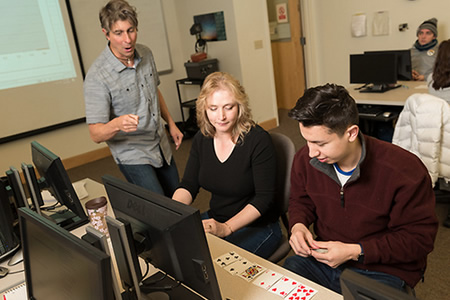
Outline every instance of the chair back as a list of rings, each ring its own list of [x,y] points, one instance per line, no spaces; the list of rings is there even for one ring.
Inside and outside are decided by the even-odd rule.
[[[277,163],[276,194],[275,199],[281,218],[284,228],[289,236],[289,225],[287,215],[290,191],[290,176],[292,164],[295,153],[295,146],[291,139],[285,135],[280,133],[270,133],[275,150]],[[279,248],[268,258],[269,261],[278,262],[288,254],[290,250],[289,243],[288,244],[289,237],[284,236]]]
[[[277,166],[276,199],[277,204],[280,214],[286,214],[288,209],[288,205],[290,192],[290,174],[293,160],[295,153],[295,147],[291,139],[285,135],[280,133],[270,133],[275,150],[276,154]]]

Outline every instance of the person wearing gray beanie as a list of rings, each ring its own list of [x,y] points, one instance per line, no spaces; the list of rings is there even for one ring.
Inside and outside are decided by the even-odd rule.
[[[438,36],[437,26],[437,22],[438,22],[436,18],[432,18],[423,22],[418,28],[416,33],[417,37],[416,41],[411,49],[412,74],[413,80],[425,80],[432,71],[438,47],[437,34]]]
[[[438,33],[437,30],[437,22],[438,22],[436,18],[432,18],[430,19],[425,21],[419,26],[417,30],[416,35],[419,36],[420,31],[423,29],[427,29],[431,31],[434,35],[434,38],[437,38]]]

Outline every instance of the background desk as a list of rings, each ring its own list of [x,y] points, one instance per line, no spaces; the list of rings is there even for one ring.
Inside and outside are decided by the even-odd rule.
[[[214,259],[230,251],[235,251],[243,257],[250,261],[261,265],[268,269],[282,274],[299,282],[309,286],[317,290],[317,294],[312,298],[315,300],[342,300],[342,296],[285,269],[264,259],[235,246],[222,239],[212,235],[208,234],[206,235],[212,259]],[[282,298],[238,277],[232,275],[213,262],[213,263],[223,299],[237,300],[262,299],[275,299],[280,300]],[[80,200],[84,208],[84,203],[91,199],[101,196],[107,195],[103,185],[88,178],[84,179],[86,189],[89,195],[84,199]],[[8,275],[0,280],[0,291],[17,285],[24,281],[24,272],[16,274]],[[80,237],[85,234],[85,227],[90,225],[85,225],[71,231],[75,235]],[[13,267],[8,267],[12,271],[23,269],[23,264],[21,263]],[[108,201],[108,214],[113,216],[111,207]],[[150,270],[150,275],[158,270],[152,267]],[[7,262],[1,264],[6,266]]]
[[[425,81],[399,81],[398,83],[401,87],[381,93],[362,93],[354,89],[361,86],[360,84],[353,84],[347,87],[347,89],[352,97],[354,98],[357,104],[385,105],[392,106],[403,106],[405,102],[408,97],[415,93],[428,93],[428,89]]]
[[[359,84],[353,84],[347,87],[350,94],[357,104],[358,108],[360,111],[360,127],[362,132],[386,141],[391,142],[395,123],[408,97],[416,93],[428,93],[428,89],[425,81],[401,81],[397,83],[401,85],[401,86],[395,89],[390,90],[383,93],[362,93],[354,89],[362,86]],[[381,112],[377,115],[367,115],[362,113],[362,112],[374,110]],[[391,112],[388,117],[383,116],[383,112]]]

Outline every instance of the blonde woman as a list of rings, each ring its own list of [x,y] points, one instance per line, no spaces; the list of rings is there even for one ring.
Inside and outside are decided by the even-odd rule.
[[[252,120],[247,95],[244,89],[236,79],[224,72],[215,72],[206,77],[197,101],[197,120],[200,130],[194,137],[190,154],[182,181],[172,198],[188,205],[192,203],[201,187],[211,193],[210,210],[202,214],[204,230],[238,246],[265,258],[269,257],[278,246],[281,236],[281,230],[278,221],[279,215],[274,205],[276,166],[275,153],[269,134]]]

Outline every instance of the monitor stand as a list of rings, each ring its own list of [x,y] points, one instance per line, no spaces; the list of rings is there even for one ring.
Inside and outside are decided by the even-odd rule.
[[[64,228],[75,222],[79,220],[78,216],[70,210],[68,209],[62,209],[62,210],[54,212],[49,216],[51,220],[57,224],[58,225]]]
[[[378,84],[376,85],[374,84],[361,89],[360,90],[359,92],[364,93],[383,93],[389,90],[395,89],[401,86],[402,85],[392,84]]]
[[[155,300],[183,299],[184,300],[204,300],[204,298],[194,293],[194,292],[182,285],[177,281],[172,279],[161,272],[158,272],[144,280],[140,286],[141,293],[144,297],[144,299]]]
[[[8,266],[13,266],[23,261],[23,254],[22,249],[18,249],[14,255],[12,256],[8,262]]]

